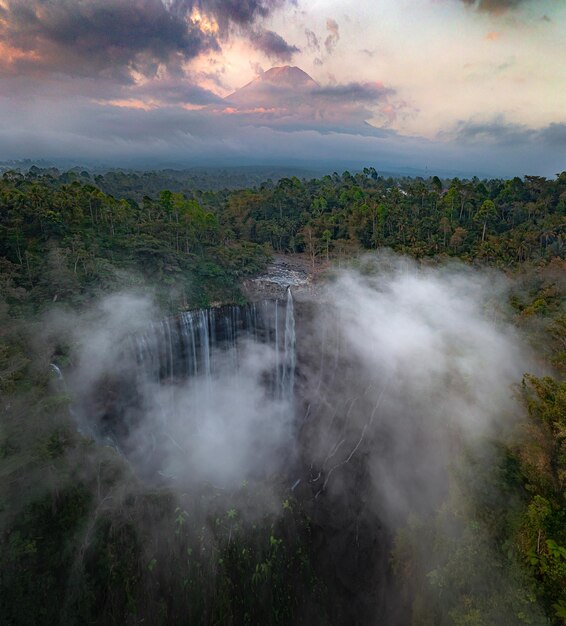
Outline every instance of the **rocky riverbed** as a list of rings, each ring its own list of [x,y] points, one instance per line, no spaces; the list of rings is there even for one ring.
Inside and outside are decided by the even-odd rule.
[[[313,286],[313,273],[308,261],[301,256],[277,255],[263,273],[251,279],[245,281],[243,287],[246,294],[251,300],[270,298],[280,298],[284,296],[288,287],[291,287],[295,296],[311,293]]]

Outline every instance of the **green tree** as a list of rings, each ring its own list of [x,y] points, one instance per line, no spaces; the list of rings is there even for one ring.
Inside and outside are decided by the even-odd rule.
[[[474,219],[479,222],[483,223],[482,230],[482,237],[481,241],[483,242],[485,239],[487,224],[491,222],[497,218],[497,210],[495,205],[493,201],[488,199],[483,202],[479,209],[476,213]]]

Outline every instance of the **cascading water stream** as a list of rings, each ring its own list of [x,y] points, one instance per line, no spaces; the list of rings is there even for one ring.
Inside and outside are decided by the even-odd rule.
[[[285,317],[284,352],[284,357],[282,367],[281,385],[279,391],[282,398],[291,399],[294,393],[294,386],[296,362],[296,348],[294,308],[292,293],[289,286],[287,292],[286,312]]]
[[[159,475],[178,480],[206,449],[220,455],[219,464],[230,462],[249,441],[242,434],[249,429],[264,443],[256,454],[270,456],[270,445],[281,441],[291,431],[295,418],[295,381],[296,359],[295,317],[293,296],[289,288],[285,300],[266,300],[240,306],[234,305],[189,311],[155,322],[140,333],[129,335],[122,346],[116,346],[116,368],[105,372],[76,403],[78,426],[96,439],[113,445],[148,477]],[[58,370],[53,366],[54,377],[60,378]]]
[[[179,381],[197,377],[202,378],[206,387],[212,389],[214,377],[220,366],[228,361],[233,371],[237,374],[241,355],[245,342],[253,342],[270,346],[273,350],[274,359],[271,378],[272,395],[277,399],[292,401],[294,392],[294,383],[296,364],[296,348],[294,306],[292,293],[289,287],[286,300],[267,300],[242,306],[226,306],[185,312],[174,318],[168,318],[154,324],[144,333],[134,338],[136,359],[138,364],[138,375],[159,383]]]

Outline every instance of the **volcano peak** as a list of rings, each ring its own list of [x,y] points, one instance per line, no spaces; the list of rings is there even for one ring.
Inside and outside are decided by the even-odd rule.
[[[315,84],[315,81],[305,72],[298,67],[286,65],[286,66],[273,67],[263,73],[258,77],[260,81],[265,81],[277,84],[294,85],[304,86],[306,84]]]

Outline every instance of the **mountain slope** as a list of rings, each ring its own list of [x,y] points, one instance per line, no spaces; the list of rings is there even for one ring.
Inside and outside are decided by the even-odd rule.
[[[358,101],[347,94],[343,97],[340,92],[340,87],[323,87],[305,72],[296,66],[281,66],[271,68],[225,98],[226,107],[221,111],[238,117],[245,124],[275,127],[288,130],[316,130],[320,132],[353,132],[357,134],[372,135],[384,133],[365,122],[371,115],[364,102]]]
[[[273,105],[274,98],[283,96],[290,97],[309,96],[320,86],[309,75],[298,67],[288,66],[274,67],[260,75],[250,82],[227,97],[226,100],[232,104],[249,106],[250,105],[266,104]]]
[[[268,110],[285,106],[295,107],[309,105],[315,95],[314,91],[320,87],[308,74],[296,67],[283,66],[272,68],[258,76],[252,81],[225,98],[226,102],[238,109],[255,109],[262,108]]]

